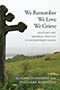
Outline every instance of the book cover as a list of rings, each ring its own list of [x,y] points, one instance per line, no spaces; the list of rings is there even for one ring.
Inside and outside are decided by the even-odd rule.
[[[31,1],[25,0],[26,1],[22,0],[20,1],[18,0],[0,0],[0,84],[0,89],[3,90],[59,90],[60,88],[60,8],[59,1],[55,0],[34,0],[29,0]]]

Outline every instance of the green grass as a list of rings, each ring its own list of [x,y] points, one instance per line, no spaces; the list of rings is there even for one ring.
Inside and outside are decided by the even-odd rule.
[[[60,90],[60,54],[52,54],[50,55],[46,55],[42,57],[36,58],[30,58],[22,59],[18,60],[20,59],[16,60],[7,60],[5,66],[6,64],[6,70],[8,78],[8,83],[6,89],[7,90],[11,90],[13,86],[15,89],[13,89],[13,90],[21,90],[21,89],[22,88],[25,88],[23,90]],[[56,78],[56,84],[51,84],[53,83],[49,84],[50,83],[44,84],[40,84],[40,88],[36,89],[35,89],[35,85],[38,83],[34,84],[29,84],[25,83],[24,85],[23,83],[21,88],[20,83],[19,85],[19,81],[21,81],[16,79],[16,75],[21,75],[19,76],[25,77],[27,74],[29,78],[30,76],[35,77],[47,77],[52,78],[50,77]],[[44,60],[48,57],[52,58],[56,58],[56,60],[46,61]],[[50,81],[52,80],[47,80]],[[5,89],[0,89],[3,90]],[[20,89],[17,89],[19,88],[20,88]]]
[[[21,60],[14,60],[16,61],[11,60],[8,62],[7,60],[6,65],[6,70],[9,72],[17,74],[23,72],[23,69],[24,63],[28,63],[31,67],[29,70],[29,72],[41,72],[52,73],[52,72],[56,73],[60,73],[60,54],[50,54],[52,55],[48,55],[38,58],[32,58]],[[45,61],[46,56],[47,57],[56,58],[56,60],[49,61]]]

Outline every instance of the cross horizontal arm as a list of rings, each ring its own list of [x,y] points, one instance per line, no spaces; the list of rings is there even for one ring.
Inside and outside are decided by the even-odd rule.
[[[21,23],[18,23],[18,25],[14,25],[8,26],[5,27],[5,35],[10,31],[17,31],[17,30],[21,32],[25,32],[24,31],[27,27],[23,22],[19,22]]]

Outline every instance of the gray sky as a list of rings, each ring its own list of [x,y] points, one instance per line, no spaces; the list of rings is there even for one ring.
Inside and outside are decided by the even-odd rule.
[[[21,21],[27,24],[28,26],[28,27],[24,33],[19,33],[18,31],[16,32],[9,32],[6,37],[6,45],[7,53],[9,49],[12,53],[12,49],[10,48],[15,48],[18,50],[15,52],[22,53],[20,52],[25,53],[26,53],[26,49],[27,51],[27,55],[30,51],[30,54],[36,53],[34,54],[39,53],[37,54],[44,52],[49,52],[49,51],[51,52],[56,50],[57,51],[59,50],[60,52],[60,4],[59,0],[58,1],[56,0],[0,0],[0,5],[2,4],[6,6],[8,8],[9,12],[13,13],[15,15],[15,19],[11,22],[7,22],[8,25],[13,25],[11,24],[15,25],[13,24],[19,24],[17,23]],[[56,16],[57,20],[56,24],[57,22],[57,28],[55,29],[56,33],[56,37],[57,35],[56,40],[58,41],[54,42],[26,42],[25,39],[31,38],[32,33],[33,34],[36,34],[38,30],[39,32],[39,30],[41,31],[39,28],[37,31],[33,25],[33,23],[38,22],[36,16],[31,15],[30,17],[30,15],[26,15],[24,11],[25,10],[34,10],[43,11],[47,11],[52,10],[50,11],[55,11],[57,12]],[[31,49],[34,48],[34,50]],[[39,49],[36,48],[38,47]],[[47,28],[46,30],[48,30]]]

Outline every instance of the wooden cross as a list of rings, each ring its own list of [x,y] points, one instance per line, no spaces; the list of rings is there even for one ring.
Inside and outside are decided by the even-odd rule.
[[[8,26],[6,23],[6,21],[9,21],[10,22],[15,18],[13,14],[12,13],[8,13],[7,15],[5,14],[9,11],[8,10],[4,5],[1,5],[0,8],[0,84],[1,82],[4,86],[5,85],[6,79],[5,65],[5,47],[6,43],[5,45],[6,34],[10,31],[16,31],[17,30],[21,32],[25,32],[24,31],[27,27],[23,22],[19,22],[18,25],[14,25]]]

